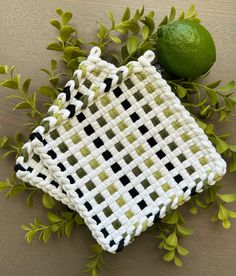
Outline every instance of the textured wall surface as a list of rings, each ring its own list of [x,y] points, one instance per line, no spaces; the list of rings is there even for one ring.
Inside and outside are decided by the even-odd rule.
[[[54,39],[55,32],[48,22],[55,17],[55,8],[60,7],[74,12],[74,20],[83,37],[93,38],[97,20],[103,20],[107,11],[111,10],[116,15],[120,15],[126,5],[134,9],[140,7],[144,4],[147,10],[154,10],[159,20],[170,10],[171,5],[175,5],[178,10],[186,9],[194,2],[202,22],[211,32],[216,42],[217,48],[217,61],[208,79],[213,80],[220,79],[227,81],[236,78],[236,0],[181,1],[157,0],[142,1],[138,0],[116,0],[112,1],[78,0],[40,0],[36,1],[24,0],[14,0],[8,1],[0,0],[0,64],[16,65],[18,70],[24,77],[28,76],[32,77],[32,89],[36,89],[46,81],[45,75],[40,72],[39,68],[48,66],[50,60],[55,54],[46,50],[46,45]],[[184,267],[179,269],[162,261],[161,251],[157,249],[154,230],[150,230],[138,237],[134,243],[130,245],[122,252],[116,255],[105,254],[105,261],[106,265],[101,276],[136,276],[187,275],[226,276],[235,274],[236,268],[236,222],[230,230],[223,230],[221,226],[210,222],[210,214],[206,212],[201,212],[195,217],[190,216],[184,206],[183,208],[189,225],[194,231],[194,235],[184,240],[183,244],[190,250],[191,254],[184,258]],[[30,245],[26,244],[20,225],[33,221],[34,217],[44,218],[46,213],[37,199],[34,208],[30,209],[26,207],[24,194],[7,201],[0,193],[0,275],[4,276],[21,275],[27,276],[48,275],[56,276],[68,275],[73,276],[83,275],[82,271],[85,259],[90,253],[89,245],[94,241],[86,227],[82,227],[73,233],[70,240],[52,238],[46,246],[36,240]],[[21,128],[26,119],[19,111],[12,112],[11,108],[14,102],[8,101],[3,98],[10,92],[1,88],[0,95],[0,135],[6,134],[10,135]],[[13,161],[0,161],[0,179],[8,176],[12,170]],[[223,182],[225,186],[224,191],[235,191],[236,178],[235,174],[224,178]],[[232,131],[235,142],[236,134],[235,122],[226,123],[224,128]]]

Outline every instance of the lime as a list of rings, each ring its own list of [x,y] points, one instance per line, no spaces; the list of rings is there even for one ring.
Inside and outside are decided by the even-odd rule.
[[[216,59],[216,48],[212,37],[206,28],[197,22],[189,20],[177,20],[171,24],[162,26],[158,31],[157,54],[159,60],[164,69],[170,73],[180,77],[197,77],[209,71]]]

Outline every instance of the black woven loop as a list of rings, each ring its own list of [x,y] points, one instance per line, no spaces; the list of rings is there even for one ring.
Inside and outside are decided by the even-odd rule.
[[[66,86],[66,88],[65,86],[62,92],[63,93],[65,93],[66,97],[66,101],[69,101],[71,97],[70,86]]]
[[[31,133],[29,137],[32,142],[36,137],[40,142],[43,142],[43,139],[40,133]]]
[[[20,164],[16,164],[14,168],[15,172],[19,171],[17,170],[26,171],[26,169],[22,166]]]
[[[75,114],[75,105],[69,104],[71,105],[69,105],[65,108],[70,111],[70,116],[69,114],[68,118],[72,118]]]
[[[106,85],[106,87],[104,91],[107,92],[110,90],[112,82],[112,79],[110,78],[106,78],[104,81],[104,82]]]

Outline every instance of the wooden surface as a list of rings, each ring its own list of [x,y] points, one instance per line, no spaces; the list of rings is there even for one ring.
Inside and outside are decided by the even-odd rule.
[[[8,1],[0,0],[0,64],[16,64],[18,72],[25,76],[32,77],[32,90],[46,82],[46,77],[40,72],[39,68],[48,66],[50,58],[55,54],[45,50],[47,44],[53,40],[55,34],[53,28],[48,24],[49,20],[55,17],[55,9],[59,7],[73,11],[75,17],[74,21],[78,27],[82,36],[92,38],[96,25],[96,20],[103,20],[109,9],[119,16],[127,4],[133,9],[143,5],[149,10],[156,10],[157,20],[161,19],[164,14],[170,10],[171,5],[175,5],[178,9],[187,8],[194,2],[203,23],[212,33],[217,45],[217,61],[208,80],[220,79],[227,81],[236,78],[236,17],[236,0],[178,1],[161,1],[151,0],[147,1],[129,0],[102,1],[88,0],[69,0],[65,1],[43,0],[38,1],[26,0],[14,0]],[[162,252],[158,250],[154,231],[148,231],[138,238],[122,252],[116,255],[105,254],[105,261],[106,265],[100,276],[130,276],[193,275],[222,276],[235,275],[236,267],[236,221],[230,230],[223,230],[221,226],[210,222],[210,214],[202,211],[197,217],[191,217],[185,209],[188,225],[195,231],[194,235],[184,240],[183,244],[190,250],[191,254],[184,258],[184,267],[179,269],[174,266],[162,261]],[[44,218],[46,212],[37,199],[33,209],[28,209],[25,204],[25,197],[22,195],[10,200],[5,200],[2,194],[0,194],[0,275],[4,276],[21,275],[27,276],[46,275],[59,276],[68,275],[73,276],[83,275],[82,271],[85,259],[90,253],[88,248],[93,241],[90,233],[86,227],[81,227],[78,231],[74,232],[70,240],[52,238],[47,246],[36,240],[29,246],[24,240],[24,234],[20,228],[21,223],[32,222],[35,217]],[[6,134],[10,135],[21,128],[26,119],[20,112],[12,112],[11,107],[14,103],[3,99],[9,92],[1,88],[0,97],[0,135]],[[0,161],[0,179],[8,176],[12,170],[13,161]],[[224,177],[225,191],[236,191],[236,174]],[[225,129],[230,129],[234,134],[234,142],[236,135],[235,123],[225,124]]]

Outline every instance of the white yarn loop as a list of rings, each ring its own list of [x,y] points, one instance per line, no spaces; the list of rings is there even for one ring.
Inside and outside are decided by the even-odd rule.
[[[90,55],[88,56],[91,56],[100,57],[101,53],[101,49],[98,47],[97,46],[93,47],[90,51]]]
[[[149,50],[147,50],[144,54],[144,56],[149,63],[150,63],[155,59],[155,55],[153,51]]]

